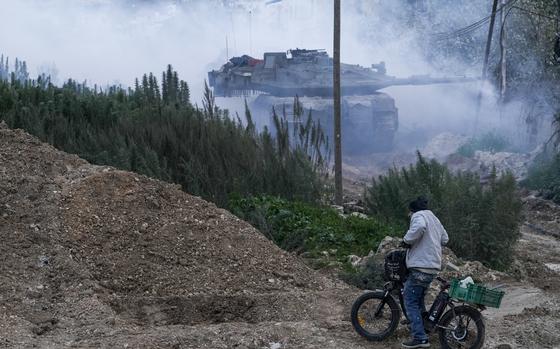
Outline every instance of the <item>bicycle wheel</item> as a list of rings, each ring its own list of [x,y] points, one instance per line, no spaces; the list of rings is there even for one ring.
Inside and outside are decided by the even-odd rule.
[[[479,349],[483,347],[485,336],[485,326],[481,314],[477,309],[467,306],[459,306],[446,312],[438,324],[439,328],[439,337],[441,345],[443,349],[453,349],[457,348],[466,349]]]
[[[397,327],[400,316],[400,309],[391,295],[384,297],[384,292],[378,291],[365,293],[356,299],[352,307],[351,314],[351,321],[356,332],[370,341],[380,341],[391,335]]]

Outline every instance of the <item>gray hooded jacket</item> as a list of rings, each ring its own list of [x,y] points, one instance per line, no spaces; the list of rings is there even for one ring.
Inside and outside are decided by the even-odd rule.
[[[423,210],[414,213],[411,217],[410,227],[403,239],[408,244],[412,246],[408,252],[406,262],[408,268],[431,269],[441,270],[442,252],[442,246],[446,244],[449,240],[447,233],[437,217],[429,210]]]

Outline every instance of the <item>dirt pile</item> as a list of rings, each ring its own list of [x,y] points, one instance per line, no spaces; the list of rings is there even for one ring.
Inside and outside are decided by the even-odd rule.
[[[95,338],[101,343],[110,333],[140,325],[189,325],[232,322],[299,321],[316,317],[328,318],[328,310],[319,304],[331,292],[349,290],[346,286],[315,273],[295,257],[279,249],[247,223],[201,199],[184,193],[176,186],[107,167],[93,166],[75,156],[66,154],[40,142],[22,131],[0,127],[0,225],[1,243],[0,303],[2,307],[0,337],[7,346],[27,346],[34,343],[40,347],[58,347],[84,341],[95,347]]]

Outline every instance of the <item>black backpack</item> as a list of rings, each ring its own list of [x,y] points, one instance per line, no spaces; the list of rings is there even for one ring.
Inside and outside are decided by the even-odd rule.
[[[407,250],[395,250],[390,252],[385,256],[384,269],[384,277],[386,281],[399,281],[404,282],[407,276],[408,272],[406,265],[406,260]]]

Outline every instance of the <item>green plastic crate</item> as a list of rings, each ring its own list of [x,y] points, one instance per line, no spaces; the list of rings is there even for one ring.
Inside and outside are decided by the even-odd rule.
[[[499,308],[501,304],[501,301],[505,293],[504,291],[490,289],[486,287],[479,285],[474,284],[470,284],[468,287],[468,291],[467,296],[465,301],[471,303],[485,305],[491,307]]]
[[[449,295],[450,297],[454,299],[466,301],[468,290],[469,289],[463,288],[462,289],[459,285],[459,280],[457,279],[452,279],[450,284]]]
[[[465,288],[460,288],[458,279],[452,279],[450,284],[449,295],[451,298],[463,301],[467,303],[485,305],[491,307],[499,308],[501,304],[501,301],[505,293],[504,291],[495,290],[489,289],[481,285],[470,284]]]

